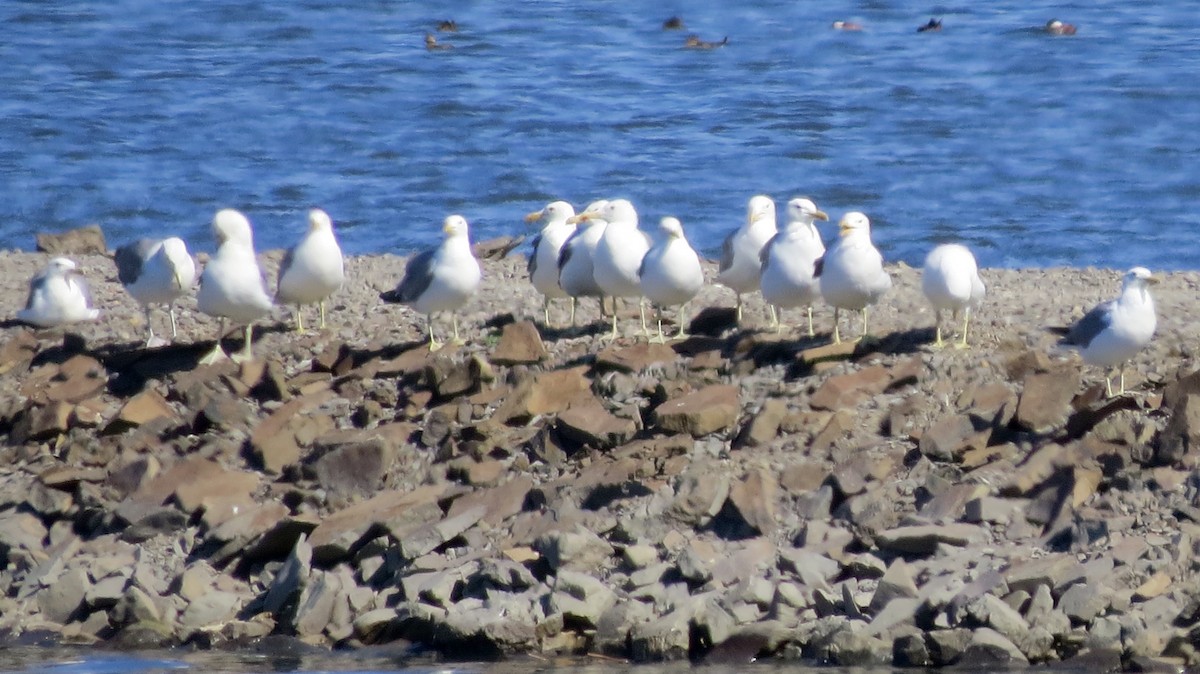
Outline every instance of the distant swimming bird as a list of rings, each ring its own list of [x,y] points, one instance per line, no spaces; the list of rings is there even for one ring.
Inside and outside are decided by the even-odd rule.
[[[788,223],[764,247],[761,254],[762,271],[761,276],[761,290],[765,301],[776,309],[775,329],[777,333],[781,331],[779,316],[784,308],[807,307],[809,337],[813,336],[812,305],[820,295],[819,285],[814,275],[817,261],[824,255],[825,249],[820,233],[815,224],[816,219],[828,221],[828,215],[807,198],[794,198],[787,203]]]
[[[432,33],[426,33],[425,35],[424,42],[426,49],[430,51],[445,50],[453,49],[453,45],[447,45],[439,43],[436,38]]]
[[[1160,281],[1145,267],[1134,267],[1125,274],[1120,295],[1116,299],[1100,303],[1073,325],[1059,344],[1077,347],[1086,363],[1107,368],[1117,367],[1120,374],[1120,387],[1117,395],[1125,393],[1124,364],[1150,342],[1156,329],[1156,314],[1154,302],[1148,287]],[[1110,372],[1106,371],[1106,391],[1109,397],[1113,396],[1110,378]]]
[[[431,351],[440,348],[443,344],[435,339],[433,329],[433,315],[442,312],[451,312],[454,343],[461,343],[458,330],[456,311],[476,294],[482,278],[481,268],[471,249],[467,220],[460,215],[451,215],[444,219],[443,228],[445,238],[438,247],[421,251],[410,259],[401,280],[395,289],[381,294],[380,298],[387,302],[406,304],[427,317]]]
[[[931,18],[927,23],[917,28],[917,32],[937,32],[942,30],[942,20],[940,19]]]
[[[579,297],[597,297],[600,301],[601,314],[604,313],[603,292],[595,280],[593,261],[596,249],[607,225],[603,218],[603,211],[607,204],[607,200],[597,200],[586,207],[584,211],[577,215],[569,217],[566,222],[579,225],[563,245],[558,261],[559,281],[560,286],[571,299],[571,326],[575,325],[576,308]]]
[[[437,28],[439,32],[458,32],[458,26],[455,20],[442,20],[438,25]]]
[[[275,302],[296,305],[296,330],[303,333],[302,305],[317,303],[319,308],[319,328],[324,329],[326,325],[325,300],[342,287],[345,280],[343,255],[333,230],[332,220],[326,212],[320,209],[311,209],[308,214],[308,231],[298,243],[287,251],[280,265]]]
[[[1049,20],[1045,27],[1045,32],[1058,36],[1066,36],[1075,35],[1077,31],[1076,27],[1072,24],[1066,23],[1056,19]]]
[[[148,337],[146,346],[156,346],[166,343],[155,336],[152,323],[150,305],[155,304],[166,304],[169,312],[172,339],[177,338],[177,324],[173,303],[191,290],[196,280],[196,265],[183,240],[175,236],[161,240],[143,239],[117,248],[114,255],[119,280],[132,297],[144,308]]]
[[[608,202],[601,215],[607,224],[597,244],[593,260],[595,281],[606,296],[617,298],[638,298],[643,334],[648,334],[640,285],[639,270],[643,258],[650,248],[651,243],[648,236],[638,228],[638,215],[631,202],[625,199],[615,199]],[[612,339],[618,337],[615,303],[612,319]]]
[[[862,31],[862,25],[858,23],[850,21],[843,21],[839,20],[832,23],[831,27],[836,30],[849,31]]]
[[[662,28],[665,30],[682,30],[685,26],[682,17],[676,15],[666,19],[663,23]]]
[[[691,34],[686,37],[684,47],[690,49],[699,49],[703,50],[712,49],[728,45],[729,39],[727,35],[720,42],[706,41],[702,40],[697,34]]]
[[[25,307],[16,313],[17,320],[40,328],[51,328],[77,322],[97,320],[100,311],[92,306],[92,300],[88,286],[82,275],[78,273],[76,262],[64,257],[55,257],[31,278]]]
[[[760,289],[761,253],[764,246],[777,232],[775,203],[768,196],[756,195],[748,201],[746,221],[740,228],[729,234],[723,242],[717,277],[717,282],[733,290],[737,298],[737,320],[741,322],[743,311],[742,295]]]
[[[252,334],[253,322],[267,315],[273,307],[264,276],[257,262],[250,223],[244,215],[233,209],[223,209],[215,214],[212,224],[213,233],[218,243],[218,250],[205,266],[200,278],[200,286],[197,296],[198,309],[202,312],[220,318],[214,348],[200,362],[204,364],[213,363],[228,357],[221,345],[221,339],[224,335],[227,321],[245,326],[245,341],[242,352],[233,356],[234,361],[248,361],[253,359],[252,346]]]
[[[565,298],[569,296],[562,288],[559,283],[558,261],[565,243],[577,229],[576,225],[566,222],[575,215],[574,207],[564,201],[556,201],[550,203],[540,210],[528,214],[525,218],[526,222],[533,223],[544,219],[546,223],[533,241],[533,250],[528,260],[528,271],[532,285],[545,297],[543,306],[545,324],[549,326],[549,307],[553,298]]]
[[[968,344],[969,321],[972,309],[981,304],[986,292],[986,287],[979,275],[976,259],[967,247],[957,244],[943,244],[936,247],[927,255],[922,273],[922,290],[933,307],[935,315],[936,348],[943,346],[941,319],[942,311],[951,311],[954,319],[962,312],[964,318],[961,338],[958,344],[959,348],[966,348]]]
[[[702,289],[704,281],[702,268],[698,256],[687,240],[680,222],[677,218],[668,216],[661,219],[660,229],[666,237],[653,246],[643,257],[639,270],[640,285],[644,294],[657,309],[658,331],[658,341],[666,342],[662,327],[662,311],[664,307],[679,306],[677,338],[685,338],[686,306]]]
[[[867,307],[880,299],[893,286],[890,277],[883,268],[882,257],[871,241],[869,219],[861,212],[851,212],[844,215],[839,222],[840,238],[818,263],[816,272],[824,301],[834,307],[834,343],[841,343],[839,328],[839,310],[844,309],[862,312],[863,325],[862,336],[868,336]]]

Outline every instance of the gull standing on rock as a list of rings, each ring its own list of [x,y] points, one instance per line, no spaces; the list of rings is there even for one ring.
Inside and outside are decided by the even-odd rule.
[[[865,214],[858,212],[851,212],[844,215],[839,222],[840,238],[818,263],[816,271],[822,296],[827,303],[834,307],[834,343],[840,343],[839,320],[839,310],[844,309],[862,312],[863,326],[861,338],[868,336],[867,307],[880,299],[892,286],[891,278],[883,268],[882,256],[872,243],[870,233],[870,222]]]
[[[224,335],[227,321],[245,325],[245,340],[242,352],[233,356],[233,360],[239,362],[252,360],[252,334],[253,322],[267,315],[273,306],[264,275],[257,262],[250,223],[243,214],[233,209],[223,209],[214,216],[212,228],[219,247],[202,272],[197,299],[198,309],[202,312],[219,318],[219,325],[214,347],[200,362],[204,364],[213,363],[228,357],[221,345],[221,339]]]
[[[816,219],[828,221],[828,215],[816,207],[815,203],[806,198],[794,198],[787,203],[788,222],[784,229],[776,234],[765,246],[761,255],[762,270],[761,279],[761,291],[766,302],[775,308],[775,329],[777,333],[781,331],[780,315],[784,308],[807,307],[808,333],[810,337],[814,335],[812,315],[812,305],[819,296],[819,285],[814,275],[817,260],[826,252],[821,236],[815,224]]]
[[[698,256],[687,240],[680,222],[677,218],[668,216],[661,219],[660,229],[666,237],[650,249],[644,256],[639,269],[640,285],[644,294],[657,309],[658,331],[658,341],[666,342],[662,327],[662,307],[679,306],[677,339],[687,338],[684,328],[687,304],[699,293],[704,284],[703,272]]]
[[[596,249],[607,225],[602,218],[602,212],[608,204],[608,200],[598,200],[588,205],[582,213],[569,217],[566,222],[573,225],[579,224],[563,245],[557,264],[560,286],[571,299],[571,325],[575,326],[577,301],[581,297],[597,297],[600,302],[600,314],[604,313],[603,293],[594,278],[594,258]]]
[[[1148,287],[1160,281],[1145,267],[1134,267],[1125,273],[1121,293],[1116,299],[1101,303],[1086,314],[1071,327],[1059,345],[1078,347],[1085,363],[1106,368],[1118,368],[1120,376],[1119,395],[1125,392],[1124,364],[1150,342],[1156,329],[1156,314],[1154,302]],[[1106,391],[1109,397],[1113,396],[1110,371],[1106,371]]]
[[[776,208],[772,198],[757,194],[748,201],[746,221],[741,227],[727,236],[723,243],[717,278],[717,282],[733,290],[737,299],[737,321],[741,321],[743,313],[742,295],[759,289],[761,276],[761,255],[763,247],[777,233]]]
[[[196,280],[196,265],[183,240],[176,236],[161,240],[142,239],[118,248],[114,254],[119,280],[130,295],[143,306],[148,334],[147,347],[164,345],[166,341],[156,337],[153,330],[150,306],[154,304],[165,304],[168,308],[172,339],[177,338],[177,324],[173,303],[191,290]]]
[[[943,346],[941,319],[942,311],[951,311],[954,321],[960,312],[964,315],[961,338],[957,348],[967,348],[970,312],[981,303],[986,293],[986,287],[979,275],[976,259],[967,247],[957,244],[943,244],[934,248],[926,258],[922,273],[922,290],[935,311],[935,347],[939,348]]]
[[[387,302],[406,304],[427,317],[430,350],[438,350],[443,344],[434,338],[433,315],[442,312],[451,312],[454,343],[462,343],[458,330],[456,311],[475,295],[482,278],[481,268],[471,248],[467,221],[460,215],[450,215],[443,222],[444,239],[438,247],[421,251],[409,260],[402,279],[394,290],[381,293],[380,298]]]
[[[533,241],[533,251],[528,261],[528,271],[532,285],[544,296],[543,306],[545,325],[549,327],[549,308],[552,299],[569,297],[559,283],[558,261],[565,243],[576,230],[576,225],[567,221],[575,215],[574,207],[564,201],[553,201],[540,210],[529,214],[525,218],[526,222],[533,223],[544,219],[546,223]],[[575,302],[572,298],[572,309]]]
[[[612,319],[612,340],[618,336],[615,298],[637,297],[641,316],[642,334],[649,334],[645,319],[645,314],[639,275],[642,260],[651,247],[649,237],[638,228],[638,215],[631,202],[625,199],[616,199],[608,202],[603,211],[603,218],[607,224],[597,246],[593,262],[595,280],[605,295],[614,297],[614,309]]]
[[[97,320],[100,311],[92,307],[92,300],[89,289],[75,262],[65,257],[55,257],[31,278],[25,307],[16,313],[17,320],[41,328],[51,328],[77,322]]]
[[[325,300],[342,287],[345,279],[343,255],[334,232],[331,218],[325,211],[313,208],[308,213],[308,230],[303,239],[287,251],[281,263],[275,299],[276,303],[296,305],[296,332],[303,332],[302,305],[317,303],[319,308],[319,330],[326,327]]]

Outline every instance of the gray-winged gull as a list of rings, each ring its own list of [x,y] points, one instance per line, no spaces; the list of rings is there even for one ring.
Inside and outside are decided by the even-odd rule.
[[[935,319],[936,347],[943,347],[941,316],[943,311],[950,311],[955,321],[960,313],[964,315],[961,338],[957,346],[965,349],[968,345],[969,322],[971,311],[981,303],[986,293],[986,287],[979,275],[976,259],[969,249],[959,244],[943,244],[936,247],[927,255],[922,272],[922,290],[934,309]]]
[[[1099,304],[1077,321],[1061,341],[1060,345],[1077,347],[1085,363],[1106,368],[1118,367],[1120,375],[1119,395],[1124,393],[1124,363],[1135,355],[1151,341],[1157,324],[1154,301],[1149,291],[1149,285],[1158,283],[1159,279],[1144,267],[1134,267],[1125,274],[1120,295],[1115,299]],[[1112,397],[1110,373],[1106,371],[1106,392]]]
[[[608,202],[603,211],[603,218],[607,224],[598,242],[593,259],[594,277],[604,295],[614,298],[614,307],[611,338],[616,339],[618,335],[615,298],[638,298],[643,334],[648,334],[638,272],[644,256],[650,247],[650,241],[646,234],[638,228],[638,215],[631,202],[625,199],[615,199]]]
[[[890,277],[884,269],[881,255],[871,241],[869,219],[861,212],[851,212],[844,215],[839,222],[839,239],[818,263],[816,274],[819,280],[821,294],[826,303],[834,307],[834,343],[840,343],[839,310],[844,309],[862,312],[862,337],[869,335],[867,312],[867,307],[880,299],[893,286]]]
[[[482,278],[481,268],[471,249],[468,224],[462,215],[449,215],[443,222],[444,239],[439,246],[419,252],[410,259],[401,280],[395,289],[381,294],[380,298],[387,302],[406,304],[427,317],[431,351],[439,348],[443,345],[435,339],[433,329],[433,315],[442,312],[451,312],[454,343],[461,343],[458,330],[456,312],[476,293]]]
[[[773,200],[764,195],[757,195],[748,200],[746,220],[741,227],[727,236],[723,243],[716,281],[735,291],[737,303],[737,321],[741,321],[743,313],[742,295],[759,289],[761,276],[761,252],[766,243],[777,233],[776,208]]]
[[[287,251],[281,263],[275,299],[276,303],[296,305],[296,331],[303,332],[302,305],[317,303],[319,308],[319,328],[324,329],[326,325],[325,300],[342,287],[345,280],[344,262],[343,255],[334,232],[331,218],[324,210],[314,208],[308,212],[308,231],[298,243]]]
[[[89,289],[75,262],[65,257],[55,257],[31,278],[25,307],[16,313],[17,320],[42,328],[51,328],[77,322],[97,320],[100,311],[93,307]]]
[[[781,331],[781,315],[784,308],[807,307],[808,335],[813,337],[812,305],[820,296],[818,283],[814,274],[816,263],[825,252],[825,247],[815,223],[815,219],[828,220],[828,215],[822,211],[809,199],[800,197],[790,200],[787,205],[788,223],[764,247],[761,256],[762,269],[761,278],[761,291],[765,301],[775,308],[775,328],[777,333]]]
[[[242,352],[233,356],[234,361],[247,361],[253,359],[252,344],[253,322],[267,315],[273,306],[264,276],[257,262],[250,223],[243,214],[233,209],[223,209],[214,216],[212,224],[213,233],[219,245],[217,252],[204,267],[197,296],[198,309],[202,312],[219,318],[217,337],[212,351],[201,359],[201,363],[212,363],[228,357],[220,344],[225,333],[227,321],[244,326],[245,341]]]
[[[575,326],[576,307],[580,297],[595,297],[599,299],[601,315],[604,313],[603,293],[595,280],[593,262],[596,248],[607,224],[602,218],[602,212],[609,201],[601,199],[591,203],[579,214],[568,218],[568,224],[578,224],[574,233],[568,237],[562,248],[558,262],[559,280],[560,286],[571,299],[571,325]]]
[[[641,289],[645,296],[657,309],[658,341],[666,342],[662,327],[662,307],[679,306],[677,338],[685,338],[686,306],[703,288],[704,279],[699,257],[686,239],[681,223],[677,218],[668,216],[661,219],[660,230],[665,236],[644,255],[639,271]]]
[[[151,314],[151,304],[166,304],[170,320],[172,340],[177,338],[177,324],[174,309],[174,302],[192,290],[196,280],[196,265],[183,240],[175,236],[161,240],[144,238],[116,249],[114,256],[119,280],[130,295],[143,306],[148,334],[147,346],[156,346],[166,343],[154,335]]]
[[[528,260],[527,268],[532,285],[544,296],[543,308],[545,325],[549,326],[549,308],[552,299],[569,297],[559,283],[558,262],[563,246],[576,230],[576,225],[567,221],[576,214],[574,208],[566,201],[554,201],[539,210],[525,216],[526,222],[534,223],[545,219],[545,224],[533,241],[533,250]]]

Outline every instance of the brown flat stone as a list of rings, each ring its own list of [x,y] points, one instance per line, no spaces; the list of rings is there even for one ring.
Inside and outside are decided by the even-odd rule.
[[[863,368],[851,373],[829,377],[819,386],[810,399],[810,405],[815,409],[822,409],[834,411],[856,406],[860,402],[885,390],[891,382],[891,377],[887,368],[880,365]]]
[[[658,427],[669,432],[684,433],[697,437],[725,429],[736,423],[740,412],[739,390],[737,386],[716,384],[667,400],[655,409],[655,422]]]
[[[343,509],[324,517],[308,539],[314,550],[314,561],[333,562],[348,554],[352,546],[374,526],[388,527],[412,521],[413,516],[423,512],[435,513],[439,520],[442,512],[436,505],[437,500],[445,491],[445,485],[423,485],[411,490],[391,490],[383,492],[367,500]],[[426,521],[422,514],[419,519]]]
[[[583,397],[590,388],[591,382],[586,376],[587,367],[576,367],[559,370],[538,373],[523,381],[516,387],[492,417],[505,421],[514,420],[525,420],[538,415],[559,413],[565,410],[575,401]]]
[[[546,357],[546,350],[536,326],[533,322],[527,320],[508,324],[502,330],[499,341],[491,354],[491,361],[503,365],[530,364],[539,362]]]
[[[579,444],[597,448],[609,448],[622,444],[632,438],[637,431],[637,424],[632,420],[614,416],[596,397],[588,395],[580,399],[568,409],[559,415],[555,427],[559,433],[569,440]]]
[[[778,483],[774,475],[762,469],[756,469],[751,471],[741,480],[730,486],[729,500],[746,522],[761,534],[768,535],[773,532],[776,526],[776,517],[778,494]]]
[[[305,413],[334,398],[334,392],[326,390],[305,396],[294,398],[277,409],[256,427],[250,437],[250,446],[255,457],[267,472],[277,474],[287,465],[298,462],[301,456],[301,447],[295,432],[293,421]],[[326,431],[333,428],[331,422]],[[311,420],[312,416],[303,415]]]
[[[1078,368],[1061,368],[1053,372],[1035,372],[1025,376],[1015,415],[1016,423],[1028,430],[1036,432],[1047,432],[1064,424],[1070,411],[1071,402],[1080,386],[1081,376]]]
[[[176,419],[177,415],[169,403],[162,396],[152,389],[147,389],[128,399],[119,411],[113,423],[117,430],[121,430],[121,427],[134,427],[142,425],[159,418]]]
[[[678,357],[675,351],[669,346],[663,344],[640,342],[630,346],[610,346],[599,352],[596,357],[596,368],[601,369],[613,369],[628,372],[639,372],[653,365],[675,362]]]

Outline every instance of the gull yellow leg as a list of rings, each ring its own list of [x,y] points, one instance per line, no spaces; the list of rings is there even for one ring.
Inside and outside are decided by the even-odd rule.
[[[736,320],[739,325],[742,321],[743,313],[743,306],[742,297],[740,293],[736,293]]]
[[[305,331],[304,329],[302,313],[302,307],[298,303],[295,307],[296,324],[295,331],[298,333],[302,333]]]
[[[811,304],[807,308],[808,335],[810,337],[814,337],[815,335],[813,320],[813,310]]]
[[[173,305],[168,305],[168,311],[170,319],[172,334],[172,338],[173,340],[177,338],[177,326],[176,317]]]
[[[460,345],[466,343],[460,338],[457,323],[457,315],[451,312],[453,341],[452,343]]]
[[[324,299],[318,302],[319,310],[319,329],[324,330],[326,327],[326,312]]]
[[[678,329],[676,334],[676,338],[681,339],[685,339],[688,337],[684,327],[686,319],[688,303],[685,302],[679,309],[678,318]]]
[[[550,298],[545,296],[543,304],[544,320],[544,325],[549,328],[549,314]]]
[[[615,310],[612,315],[611,323],[612,327],[610,338],[611,340],[615,340],[619,337],[618,328],[618,318]],[[615,298],[614,300],[614,310],[615,308]]]
[[[232,358],[235,362],[247,362],[253,360],[252,345],[252,323],[247,323],[244,329],[244,345],[240,353],[234,355]]]
[[[772,305],[768,305],[771,309],[771,315],[772,319],[771,324],[773,326],[775,334],[779,334],[782,333],[782,325],[780,317],[782,313],[782,310],[777,308]]]
[[[833,339],[833,343],[840,344],[841,342],[839,326],[839,318],[840,310],[835,307],[834,312],[834,320]]]
[[[964,312],[964,319],[961,338],[958,344],[958,348],[963,349],[969,348],[968,337],[969,331],[970,309],[969,306]]]
[[[229,358],[221,346],[221,339],[224,335],[226,324],[224,318],[220,318],[214,346],[210,352],[200,359],[199,364],[205,365],[215,363]]]
[[[941,321],[941,314],[940,310],[935,310],[935,337],[934,348],[941,348],[944,346]]]
[[[443,344],[435,339],[434,335],[432,314],[427,315],[427,324],[429,339],[429,347],[430,351],[435,351],[441,348]]]
[[[651,333],[646,322],[644,298],[639,297],[639,309],[643,336],[649,336]],[[660,335],[661,333],[661,308],[659,309],[660,323]]]

